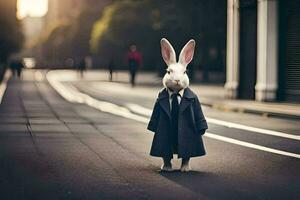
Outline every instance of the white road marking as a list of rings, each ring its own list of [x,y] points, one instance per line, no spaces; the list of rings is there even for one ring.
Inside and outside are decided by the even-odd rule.
[[[271,135],[285,138],[297,140],[300,140],[300,136],[296,135],[289,134],[277,131],[270,130],[254,127],[249,126],[225,121],[206,117],[206,120],[210,123],[219,125],[231,128],[239,129],[262,134]],[[139,105],[130,103],[131,104],[126,104],[126,105],[129,109],[130,110],[135,113],[150,117],[152,112],[152,110]]]
[[[0,105],[2,102],[2,100],[5,93],[7,87],[7,83],[10,78],[12,74],[10,70],[6,70],[6,71],[1,84],[0,87]]]
[[[221,120],[210,118],[206,118],[209,123],[211,123],[224,126],[229,128],[233,128],[245,130],[252,132],[260,133],[263,134],[276,136],[290,139],[299,140],[300,140],[300,136],[291,134],[289,134],[277,131],[270,130],[254,127],[249,126],[235,123],[223,121]]]
[[[148,117],[144,117],[133,113],[128,109],[124,107],[120,106],[107,102],[98,100],[86,94],[80,92],[73,86],[68,86],[61,82],[64,76],[60,76],[60,72],[58,73],[54,71],[51,71],[47,73],[46,77],[50,84],[62,97],[71,102],[75,103],[79,103],[86,104],[103,112],[106,112],[112,114],[130,119],[144,123],[148,123],[149,119]],[[254,144],[238,140],[223,136],[218,135],[213,133],[207,133],[203,136],[210,138],[246,147],[263,151],[295,158],[300,158],[300,154],[297,154],[270,148]]]
[[[250,143],[234,139],[218,135],[212,133],[206,132],[204,136],[214,139],[230,143],[243,146],[250,148],[255,149],[272,153],[276,154],[283,155],[296,158],[300,158],[300,154],[297,154],[288,152],[275,149],[270,148],[263,146]]]
[[[49,72],[47,75],[47,79],[52,86],[62,97],[71,102],[75,103],[79,103],[86,104],[103,112],[111,113],[119,116],[134,120],[141,122],[146,123],[148,122],[148,118],[144,117],[134,114],[127,109],[127,108],[119,106],[109,102],[103,101],[98,100],[86,94],[82,93],[79,91],[73,86],[68,85],[61,82],[56,79],[59,79],[55,73],[53,73]]]

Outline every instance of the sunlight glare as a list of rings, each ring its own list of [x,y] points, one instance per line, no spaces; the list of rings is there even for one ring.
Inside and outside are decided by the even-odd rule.
[[[28,16],[31,17],[43,17],[48,11],[48,0],[18,0],[17,5],[17,17],[20,19],[22,19]]]

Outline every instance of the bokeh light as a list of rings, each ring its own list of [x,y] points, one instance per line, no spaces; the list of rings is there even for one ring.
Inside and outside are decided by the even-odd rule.
[[[22,19],[28,16],[31,17],[41,17],[45,15],[47,13],[48,9],[48,0],[18,0],[17,3],[17,17],[20,19]]]

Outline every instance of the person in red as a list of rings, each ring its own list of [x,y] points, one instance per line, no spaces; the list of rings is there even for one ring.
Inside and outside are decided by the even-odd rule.
[[[133,88],[135,85],[135,79],[137,71],[140,67],[142,63],[142,58],[141,54],[137,51],[137,49],[136,45],[131,45],[128,53],[127,54],[127,61],[129,69],[130,75],[130,81]]]

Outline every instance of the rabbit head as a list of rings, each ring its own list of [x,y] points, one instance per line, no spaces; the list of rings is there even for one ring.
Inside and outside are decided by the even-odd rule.
[[[187,67],[187,66],[191,61],[193,58],[195,46],[195,40],[191,39],[183,48],[179,56],[179,60],[177,63],[176,59],[176,55],[174,50],[172,46],[168,40],[164,38],[162,39],[161,40],[161,50],[162,56],[164,60],[167,65],[167,71],[163,79],[163,85],[167,88],[172,91],[179,91],[189,86],[189,79],[186,71]]]

